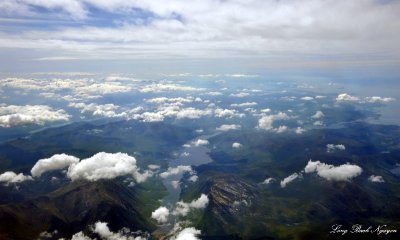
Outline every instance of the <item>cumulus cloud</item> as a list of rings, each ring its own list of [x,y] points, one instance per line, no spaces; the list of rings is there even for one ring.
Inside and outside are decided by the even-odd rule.
[[[10,171],[8,171],[1,174],[0,175],[0,181],[1,183],[5,183],[7,185],[11,183],[20,183],[28,180],[32,180],[34,179],[30,176],[23,175],[22,173],[16,174],[17,173]]]
[[[188,165],[180,165],[176,167],[169,167],[166,172],[161,173],[160,176],[160,177],[165,178],[167,178],[171,176],[180,174],[186,172],[193,172],[192,167]]]
[[[346,93],[342,93],[337,96],[336,101],[341,102],[353,102],[361,100],[358,97],[352,96]]]
[[[128,154],[119,152],[117,153],[110,153],[100,152],[87,159],[84,159],[77,163],[72,163],[69,167],[67,172],[67,176],[72,180],[85,179],[91,181],[96,181],[102,179],[112,179],[121,176],[125,176],[129,175],[133,177],[138,182],[142,182],[152,175],[152,172],[146,171],[143,174],[139,172],[139,169],[136,164],[136,159]]]
[[[242,147],[242,144],[238,143],[239,142],[235,142],[231,145],[233,146],[231,147],[236,149]]]
[[[327,144],[326,147],[327,150],[325,150],[329,153],[333,152],[337,150],[342,151],[343,151],[347,148],[342,144],[336,144],[338,145],[332,144]]]
[[[197,236],[201,234],[201,231],[196,229],[192,227],[188,227],[190,228],[185,228],[176,234],[176,236],[174,236],[170,239],[173,240],[201,240]]]
[[[322,111],[318,111],[311,117],[314,119],[319,119],[324,117],[325,116],[323,112]]]
[[[112,104],[100,104],[92,103],[88,104],[84,103],[70,103],[69,106],[72,107],[80,109],[81,113],[85,113],[88,112],[92,113],[93,116],[114,117],[124,117],[128,116],[126,112],[120,112],[118,113],[117,111],[120,107],[116,105]]]
[[[147,85],[141,88],[139,91],[144,93],[155,92],[155,93],[173,91],[202,91],[206,89],[202,88],[197,88],[189,86],[185,86],[177,84],[165,83],[156,83],[158,84],[153,84]]]
[[[220,131],[224,131],[235,130],[240,129],[240,125],[234,124],[226,125],[228,124],[225,124],[221,125],[222,126],[216,128],[216,130]]]
[[[198,176],[197,175],[193,175],[189,177],[189,181],[193,182],[197,182],[198,178]]]
[[[309,101],[314,100],[314,98],[309,96],[304,96],[306,97],[302,97],[301,100]]]
[[[239,92],[241,93],[237,93],[233,94],[235,93],[230,94],[230,96],[241,98],[247,97],[251,95],[250,94],[245,92]]]
[[[276,181],[276,179],[271,177],[270,178],[266,178],[261,184],[266,184],[266,185],[270,184],[275,181]],[[285,187],[287,183],[286,181],[285,185]]]
[[[288,126],[282,125],[277,128],[273,130],[277,133],[281,133],[286,132],[288,128],[286,127]]]
[[[176,203],[176,207],[173,212],[174,215],[186,216],[192,209],[203,209],[208,205],[209,201],[209,199],[207,195],[203,194],[201,194],[201,196],[197,199],[194,200],[189,203],[186,203],[182,201],[180,201]]]
[[[219,96],[224,95],[220,92],[216,91],[212,91],[205,93],[206,95],[215,96]]]
[[[160,97],[156,97],[158,98],[147,99],[146,102],[162,104],[160,103],[177,103],[181,104],[185,103],[189,103],[193,102],[193,99],[191,97],[185,98],[180,97],[174,98]],[[201,102],[201,99],[200,100]]]
[[[38,160],[31,170],[31,173],[33,177],[39,177],[44,173],[50,171],[58,170],[63,169],[70,166],[71,164],[75,164],[79,162],[79,158],[65,154],[56,154],[52,156],[53,157]]]
[[[280,182],[280,186],[283,188],[285,188],[287,185],[288,184],[295,180],[299,178],[302,178],[302,174],[300,173],[293,173],[293,174],[285,178]]]
[[[261,109],[260,112],[263,113],[270,113],[271,111],[271,109],[269,108],[265,108],[267,109]]]
[[[258,122],[258,126],[260,129],[269,130],[273,130],[273,125],[274,121],[279,120],[285,120],[289,119],[289,117],[286,113],[282,112],[278,112],[280,113],[273,115],[269,115],[261,117]]]
[[[160,166],[155,164],[149,164],[148,167],[150,170],[156,170],[160,169]]]
[[[306,130],[305,129],[301,127],[297,127],[295,131],[296,134],[301,134],[305,132]]]
[[[198,109],[190,107],[191,108],[185,108],[179,111],[176,115],[177,119],[182,119],[186,118],[191,119],[197,119],[204,116],[211,115],[212,113],[213,112],[209,109]]]
[[[132,118],[136,120],[140,120],[144,122],[160,122],[164,121],[165,116],[162,113],[158,112],[145,112],[141,114],[135,114]]]
[[[22,106],[16,105],[10,105],[0,104],[0,127],[10,127],[28,125],[36,124],[38,125],[42,125],[49,122],[64,121],[68,121],[71,117],[63,110],[54,110],[50,107],[45,105],[26,105]]]
[[[387,103],[395,100],[396,99],[389,97],[385,97],[373,96],[371,97],[366,97],[366,101],[370,103]]]
[[[114,232],[109,229],[108,224],[109,223],[98,221],[90,229],[92,232],[98,234],[101,238],[103,240],[144,240],[149,239],[150,235],[146,232],[139,231],[135,232],[130,231],[128,228],[123,228],[117,232]],[[72,236],[71,240],[96,240],[87,236],[82,232],[78,232]]]
[[[316,121],[312,124],[315,126],[323,126],[324,125],[323,121]]]
[[[258,104],[255,102],[246,102],[244,103],[236,104],[232,104],[229,106],[234,107],[248,107],[255,106]]]
[[[151,217],[156,220],[157,220],[158,223],[165,223],[169,220],[168,219],[170,213],[169,210],[165,207],[162,206],[152,212]]]
[[[209,141],[205,139],[199,139],[195,141],[192,143],[196,146],[201,146],[208,145],[209,143]]]
[[[310,160],[304,169],[305,173],[314,173],[314,172],[321,177],[329,181],[348,181],[355,177],[359,176],[362,172],[362,170],[359,166],[350,164],[349,163],[338,166],[329,165],[321,162],[319,161],[314,161]]]
[[[385,182],[382,176],[380,176],[370,175],[368,179],[370,182],[381,183]]]
[[[244,117],[244,114],[240,113],[239,114],[237,110],[228,109],[216,108],[214,111],[214,116],[220,118],[226,118],[241,117],[239,118]]]

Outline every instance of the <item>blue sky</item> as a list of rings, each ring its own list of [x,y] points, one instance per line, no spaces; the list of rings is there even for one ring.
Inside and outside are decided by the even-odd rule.
[[[315,74],[330,76],[341,75],[348,76],[397,77],[400,54],[398,44],[400,40],[399,1],[353,0],[348,1],[286,0],[282,1],[268,0],[230,0],[226,1],[210,0],[196,0],[192,1],[176,0],[166,1],[118,0],[114,1],[98,0],[3,0],[0,4],[0,72],[61,71],[108,71],[133,72],[144,75],[158,72],[187,72],[208,73],[240,71],[249,74],[278,75]]]

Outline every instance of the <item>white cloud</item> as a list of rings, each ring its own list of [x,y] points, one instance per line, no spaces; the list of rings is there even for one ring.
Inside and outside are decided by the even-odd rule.
[[[174,215],[186,216],[192,209],[202,209],[206,207],[208,205],[209,201],[208,196],[204,194],[200,194],[202,195],[197,199],[196,199],[189,203],[186,203],[182,201],[180,201],[176,203],[176,207],[173,212]]]
[[[75,234],[74,234],[71,239],[72,240],[93,240],[93,239],[85,235],[84,234],[83,232],[79,232]]]
[[[72,107],[80,109],[81,113],[84,113],[89,112],[93,114],[93,116],[114,117],[126,117],[128,113],[124,112],[116,113],[119,108],[119,106],[112,104],[101,104],[101,105],[94,103],[87,104],[85,103],[70,103],[69,106]]]
[[[259,119],[258,123],[258,127],[261,129],[268,130],[273,130],[273,125],[274,121],[279,120],[284,120],[289,119],[288,115],[287,114],[283,112],[279,112],[278,114],[272,115],[263,116],[263,117]]]
[[[319,119],[324,117],[325,116],[323,112],[322,111],[318,111],[311,117],[314,119]]]
[[[157,170],[161,168],[159,167],[161,166],[153,164],[149,164],[148,167],[149,169],[155,171],[153,170]]]
[[[315,172],[321,177],[329,181],[348,181],[353,178],[358,176],[361,174],[362,170],[359,166],[350,164],[349,163],[338,166],[329,165],[318,161],[312,162],[314,161],[310,160],[304,169],[305,173],[311,173]]]
[[[173,188],[177,189],[179,187],[180,183],[178,180],[174,180],[170,182],[172,183],[170,184],[174,187]]]
[[[385,97],[373,96],[371,97],[367,97],[366,100],[367,102],[374,103],[387,103],[393,101],[395,101],[395,99],[390,97]]]
[[[343,151],[347,148],[342,144],[336,144],[338,145],[332,144],[327,144],[326,146],[327,150],[326,150],[328,153],[333,152],[337,150]]]
[[[158,112],[145,112],[141,114],[136,114],[132,117],[133,119],[140,120],[144,122],[160,122],[164,121],[164,115]]]
[[[301,127],[297,127],[295,131],[297,135],[298,134],[301,134],[305,132],[306,130],[305,129]]]
[[[242,144],[238,143],[239,142],[235,142],[232,144],[232,148],[238,149],[238,148],[242,147]]]
[[[193,99],[189,97],[190,98],[184,98],[180,97],[174,98],[160,97],[156,97],[158,98],[147,99],[146,102],[155,103],[159,103],[157,104],[163,103],[167,103],[165,102],[172,103],[178,103],[182,104],[185,103],[189,103],[193,102]]]
[[[71,164],[75,164],[79,162],[79,158],[65,154],[55,154],[49,158],[43,159],[38,160],[31,170],[31,173],[33,177],[39,177],[44,173],[49,171],[60,170],[70,166]]]
[[[225,74],[226,77],[241,78],[252,78],[259,77],[259,75],[253,74]]]
[[[245,92],[242,92],[234,94],[233,93],[229,95],[235,97],[242,98],[250,96],[250,94]]]
[[[168,219],[170,213],[169,210],[165,207],[162,206],[152,212],[151,217],[156,220],[157,220],[158,223],[165,223],[169,220]]]
[[[193,182],[197,182],[198,178],[198,176],[197,175],[193,175],[189,177],[189,181]]]
[[[155,84],[147,85],[143,87],[138,91],[145,93],[153,92],[157,93],[159,92],[178,91],[202,91],[206,89],[202,88],[196,88],[189,86],[183,86],[178,84],[164,83],[159,83]]]
[[[197,236],[201,234],[201,231],[196,229],[192,227],[188,227],[190,228],[185,228],[176,234],[176,236],[174,236],[169,240],[201,240]]]
[[[212,113],[213,112],[209,109],[201,110],[202,109],[190,108],[186,108],[181,110],[176,114],[177,119],[181,119],[185,118],[192,119],[197,119],[204,116],[211,115]]]
[[[246,107],[255,106],[258,104],[255,102],[243,102],[245,103],[236,104],[232,104],[229,106],[234,107]]]
[[[234,124],[225,124],[221,125],[222,126],[216,128],[217,131],[223,131],[236,130],[240,129],[240,125]]]
[[[39,236],[40,237],[36,240],[51,239],[55,237],[55,236],[58,232],[58,230],[54,230],[53,232],[49,232],[45,231],[40,233]]]
[[[349,101],[350,102],[359,101],[360,99],[358,97],[352,96],[346,93],[341,93],[343,94],[339,94],[336,99],[336,101],[341,102]]]
[[[378,176],[372,175],[367,179],[371,182],[381,183],[385,182],[382,176]]]
[[[139,80],[139,79],[126,76],[124,76],[117,74],[113,74],[108,76],[103,80],[108,81],[126,81],[139,82],[142,80]]]
[[[183,157],[187,157],[190,156],[190,153],[188,152],[184,152],[180,155]]]
[[[165,178],[167,178],[171,176],[180,174],[186,172],[191,172],[193,171],[191,166],[185,165],[180,165],[176,167],[169,167],[166,172],[164,172],[160,174],[160,177]]]
[[[286,132],[288,128],[286,127],[288,126],[282,125],[277,128],[273,130],[277,133],[281,133]]]
[[[302,174],[300,173],[301,174],[297,173],[293,173],[293,174],[285,178],[280,182],[280,186],[283,188],[285,188],[287,185],[288,184],[295,180],[295,179],[302,178]]]
[[[148,239],[148,234],[139,232],[131,232],[128,228],[124,228],[117,232],[113,232],[109,229],[108,224],[109,223],[97,221],[94,225],[93,229],[92,230],[93,232],[98,234],[101,238],[101,239],[108,240],[143,240]]]
[[[192,143],[196,146],[201,146],[208,145],[209,143],[209,141],[204,139],[199,139],[195,141]]]
[[[68,121],[70,117],[64,110],[54,110],[50,107],[45,105],[24,105],[26,106],[10,105],[0,104],[0,127],[10,127],[28,125],[35,124],[42,125],[49,122]]]
[[[270,184],[275,181],[276,181],[276,179],[271,177],[266,179],[260,184],[266,184],[266,185]]]
[[[214,110],[214,116],[220,118],[229,118],[238,117],[240,118],[244,116],[244,114],[238,113],[238,111],[237,110],[227,109],[218,108]]]
[[[98,234],[102,240],[144,240],[149,239],[150,235],[146,232],[139,231],[133,232],[131,231],[127,228],[123,228],[117,232],[114,232],[109,229],[108,224],[109,223],[98,221],[97,221],[94,225],[90,227],[90,230],[94,233]],[[87,236],[82,232],[78,232],[72,236],[71,240],[97,240],[91,238]]]
[[[309,96],[304,96],[306,97],[302,97],[301,100],[309,101],[314,100],[314,98]]]
[[[92,156],[92,157],[81,160],[80,162],[71,164],[67,172],[67,176],[72,180],[85,179],[91,181],[96,181],[102,179],[112,179],[121,176],[131,175],[138,182],[142,182],[152,175],[152,173],[146,170],[143,174],[139,173],[139,169],[136,164],[136,159],[133,157],[125,153],[109,153],[101,152]]]
[[[195,132],[198,133],[203,133],[205,131],[202,129],[196,129]]]
[[[323,126],[324,125],[323,121],[316,121],[312,124],[315,126]]]
[[[15,174],[17,173],[10,171],[8,171],[1,174],[0,175],[0,182],[4,183],[7,185],[11,183],[18,183],[23,182],[29,180],[33,180],[31,176],[27,176],[22,174],[23,173]]]
[[[216,91],[213,91],[206,93],[206,95],[215,96],[219,96],[224,95],[220,92]]]
[[[2,33],[1,48],[13,49],[17,48],[41,50],[46,53],[52,52],[55,56],[64,55],[72,57],[95,58],[99,59],[150,58],[165,56],[214,57],[220,56],[231,59],[238,56],[273,57],[269,64],[275,67],[275,61],[280,60],[287,55],[289,60],[296,59],[295,63],[315,67],[307,56],[330,53],[345,56],[333,62],[335,64],[359,64],[359,61],[351,61],[355,55],[370,56],[374,52],[396,52],[399,37],[397,24],[383,24],[396,22],[400,4],[396,1],[378,1],[368,0],[360,2],[352,1],[267,1],[257,0],[245,5],[242,1],[216,1],[208,0],[189,2],[173,0],[167,6],[161,1],[128,0],[122,1],[96,1],[92,0],[46,1],[21,0],[19,1],[1,1],[0,12],[19,21],[39,20],[48,15],[55,21],[67,18],[96,21],[106,10],[108,16],[119,16],[113,21],[123,21],[114,27],[101,25],[74,24],[62,25],[54,30],[40,28],[35,31],[30,29]],[[129,21],[135,13],[125,9],[138,9],[158,17],[145,21],[139,17],[138,21]],[[229,74],[230,77],[251,77],[248,74]],[[331,64],[317,58],[314,62],[324,65]],[[384,56],[376,62],[383,64],[382,60],[395,61]],[[372,65],[376,59],[366,59],[362,61]],[[235,19],[235,28],[231,28],[232,19]],[[383,36],[391,36],[376,39],[376,35]],[[176,16],[179,16],[186,21],[180,21]],[[241,14],[236,14],[239,8]],[[296,51],[296,55],[289,55]],[[42,11],[36,9],[47,9]]]

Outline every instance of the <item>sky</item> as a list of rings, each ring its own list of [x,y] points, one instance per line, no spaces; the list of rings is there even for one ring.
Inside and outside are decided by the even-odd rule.
[[[380,0],[221,0],[151,0],[1,0],[0,5],[0,73],[13,73],[43,71],[68,71],[127,72],[148,75],[163,73],[195,72],[199,74],[224,72],[278,76],[307,75],[320,75],[333,77],[386,78],[396,78],[399,72],[400,54],[399,46],[400,38],[400,1]]]

